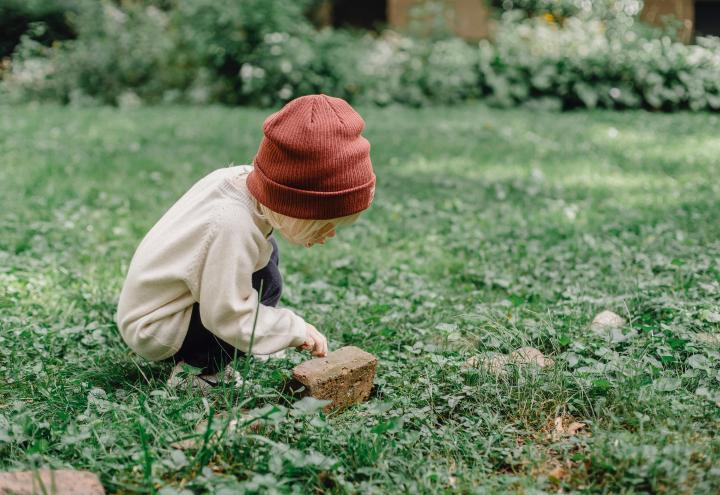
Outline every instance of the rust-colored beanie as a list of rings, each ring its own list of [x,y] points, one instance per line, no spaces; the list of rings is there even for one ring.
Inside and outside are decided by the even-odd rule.
[[[279,111],[269,116],[263,124],[264,137],[254,160],[254,167],[247,179],[247,186],[252,195],[261,203],[273,211],[290,217],[304,219],[332,219],[357,213],[369,207],[376,181],[369,154],[371,144],[360,134],[364,128],[364,120],[345,100],[320,94],[300,97],[289,102]]]

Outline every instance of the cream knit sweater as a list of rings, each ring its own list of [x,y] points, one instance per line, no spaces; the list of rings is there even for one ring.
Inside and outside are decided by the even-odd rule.
[[[273,248],[267,238],[273,229],[260,215],[255,203],[245,186],[244,179],[253,167],[245,165],[219,169],[202,178],[173,205],[145,236],[133,256],[120,297],[116,317],[118,327],[124,340],[136,352],[148,360],[159,360],[170,357],[178,351],[186,335],[194,302],[198,302],[202,324],[218,337],[242,351],[248,352],[259,294],[251,286],[251,274],[267,265]],[[304,320],[289,310],[259,305],[252,354],[269,354],[288,347],[302,345],[307,329]]]

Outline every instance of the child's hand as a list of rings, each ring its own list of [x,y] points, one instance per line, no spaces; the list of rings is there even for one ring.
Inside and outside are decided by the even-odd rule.
[[[306,324],[306,333],[305,342],[297,348],[300,350],[310,350],[313,356],[320,357],[325,357],[328,351],[327,340],[312,324]]]

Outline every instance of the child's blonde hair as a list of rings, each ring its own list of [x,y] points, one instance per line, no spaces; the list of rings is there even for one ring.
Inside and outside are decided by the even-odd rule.
[[[361,212],[350,215],[332,219],[318,220],[299,219],[287,216],[273,211],[261,203],[257,202],[258,208],[263,218],[268,221],[273,228],[279,230],[289,241],[306,246],[324,229],[332,224],[331,230],[337,227],[349,225],[355,222],[359,217]]]
[[[333,228],[350,225],[358,219],[362,212],[332,219],[318,220],[299,219],[291,217],[275,212],[263,204],[253,197],[255,203],[261,217],[265,219],[273,228],[278,230],[290,241],[302,245],[307,246],[316,236],[320,232],[331,223]],[[242,176],[233,180],[237,183],[245,183],[246,177]],[[375,192],[375,187],[370,192],[370,201],[374,200]]]

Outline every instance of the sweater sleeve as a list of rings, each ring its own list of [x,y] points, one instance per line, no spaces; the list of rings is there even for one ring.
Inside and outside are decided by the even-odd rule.
[[[252,346],[252,354],[270,354],[288,347],[299,346],[305,341],[306,325],[303,319],[289,310],[258,304],[258,293],[252,286],[252,275],[261,250],[261,243],[268,242],[252,221],[240,212],[232,217],[224,212],[216,222],[209,236],[206,254],[199,262],[197,296],[202,324],[221,339],[244,352],[249,351],[257,307],[258,311]]]

